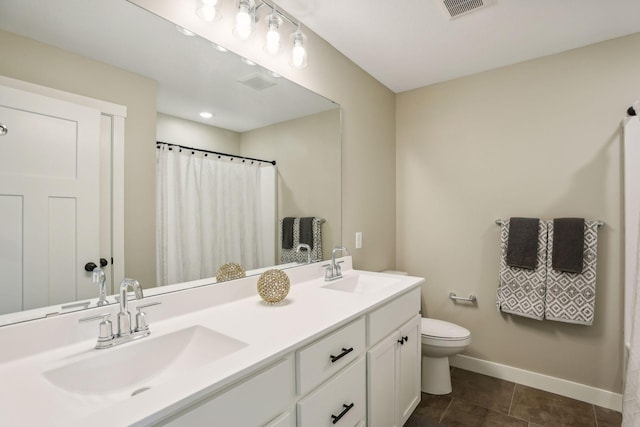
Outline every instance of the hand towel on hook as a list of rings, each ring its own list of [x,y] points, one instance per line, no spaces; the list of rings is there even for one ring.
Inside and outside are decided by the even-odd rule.
[[[509,235],[510,220],[501,220],[501,226],[500,243],[501,251],[499,271],[499,281],[496,304],[499,311],[540,320],[544,319],[545,308],[547,241],[547,221],[539,221],[538,228],[537,260],[534,269],[530,269],[511,266],[507,265],[507,255]]]
[[[594,319],[595,305],[596,272],[597,250],[597,237],[598,221],[584,220],[584,226],[583,265],[581,274],[557,270],[553,268],[551,255],[547,260],[547,287],[545,317],[546,319],[578,324],[591,325]],[[553,254],[553,238],[554,228],[553,221],[547,221],[549,232],[548,240],[549,244],[548,252]]]

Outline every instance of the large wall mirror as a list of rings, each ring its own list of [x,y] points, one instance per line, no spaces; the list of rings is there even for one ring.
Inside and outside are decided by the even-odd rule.
[[[197,158],[227,153],[219,160],[259,165],[259,159],[277,162],[272,171],[273,192],[264,192],[257,212],[265,214],[259,241],[248,237],[238,237],[251,247],[262,245],[266,254],[257,262],[244,259],[246,244],[240,255],[224,258],[226,262],[247,263],[248,273],[260,271],[270,266],[295,267],[297,263],[283,257],[280,223],[284,217],[314,217],[322,220],[322,250],[315,259],[326,259],[341,239],[341,111],[339,105],[197,36],[187,35],[175,25],[124,0],[58,0],[52,3],[29,0],[5,0],[0,5],[0,49],[5,57],[0,65],[0,76],[36,84],[126,106],[124,181],[124,274],[139,280],[151,294],[184,288],[173,283],[191,282],[198,286],[212,283],[218,265],[186,279],[160,279],[162,267],[156,263],[158,224],[156,219],[157,169],[160,152],[181,151],[178,145],[194,148],[183,150]],[[74,301],[50,300],[48,305],[0,313],[0,325],[86,308],[87,304],[73,305]],[[234,177],[224,191],[245,199],[243,190],[232,186],[238,179]],[[117,293],[118,277],[109,276],[108,294]],[[231,224],[220,223],[211,235],[216,236],[232,229]],[[96,298],[98,293],[89,273],[77,272],[94,287]],[[272,207],[265,205],[265,198],[272,197]],[[212,113],[210,118],[200,117],[199,112]],[[5,262],[0,258],[0,275]]]

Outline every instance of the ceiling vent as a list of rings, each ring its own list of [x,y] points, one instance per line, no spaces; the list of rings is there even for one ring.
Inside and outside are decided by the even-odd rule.
[[[269,78],[268,77],[258,73],[254,73],[242,78],[241,78],[236,81],[258,91],[263,90],[267,88],[276,84],[274,80]]]
[[[447,19],[453,19],[483,8],[492,4],[494,0],[435,0],[441,8],[444,14]]]

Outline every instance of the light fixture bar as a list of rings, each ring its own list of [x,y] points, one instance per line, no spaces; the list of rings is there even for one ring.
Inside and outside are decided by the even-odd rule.
[[[263,5],[267,6],[268,7],[272,10],[272,13],[274,13],[278,15],[285,20],[291,24],[295,27],[299,27],[300,23],[286,13],[276,8],[275,4],[271,4],[265,0],[260,0],[261,4],[255,7],[257,9]]]

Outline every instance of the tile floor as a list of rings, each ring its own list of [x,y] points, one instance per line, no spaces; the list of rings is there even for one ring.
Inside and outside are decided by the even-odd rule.
[[[552,427],[621,427],[621,413],[590,404],[514,383],[452,367],[452,393],[440,396],[423,393],[421,402],[405,425],[405,427]]]

